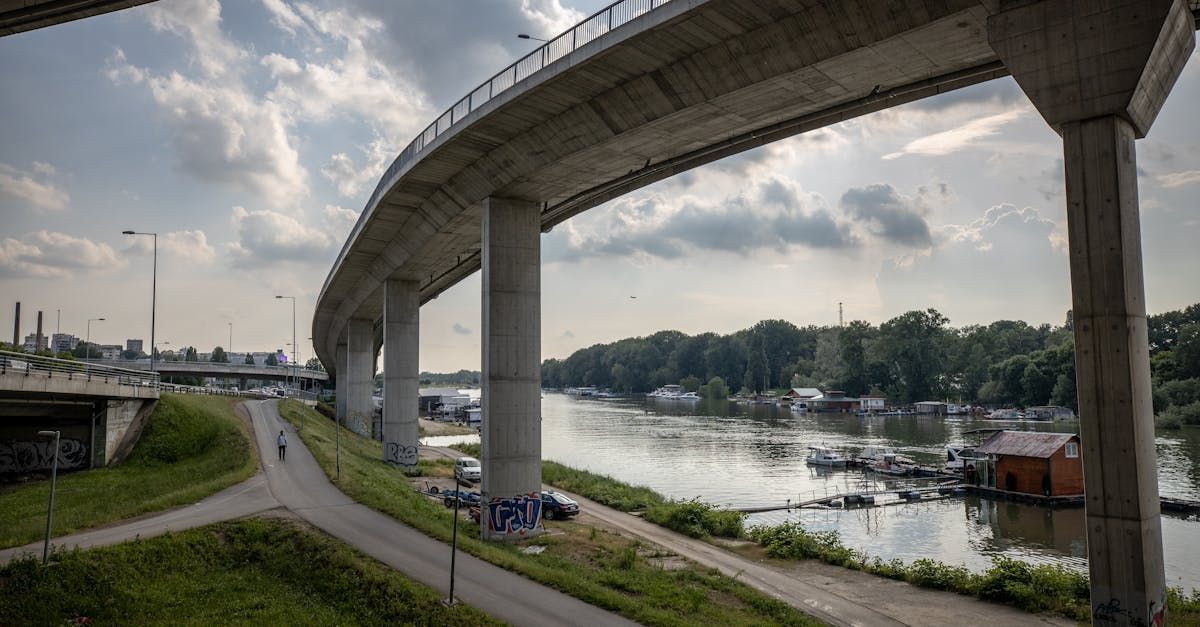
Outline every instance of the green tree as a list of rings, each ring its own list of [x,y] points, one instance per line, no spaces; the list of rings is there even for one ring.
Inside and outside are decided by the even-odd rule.
[[[697,377],[689,375],[680,380],[679,385],[687,391],[692,392],[698,392],[703,382]]]
[[[1191,323],[1180,327],[1173,352],[1175,365],[1175,377],[1180,378],[1187,378],[1200,377],[1200,323]]]
[[[184,361],[191,362],[198,362],[198,356],[197,352],[194,347],[189,346],[186,350],[184,357]]]
[[[254,365],[255,363],[254,357],[251,353],[247,352],[244,360],[244,364],[249,365]]]
[[[1055,379],[1046,374],[1037,364],[1031,362],[1026,367],[1021,377],[1022,393],[1021,403],[1026,407],[1042,405],[1049,401],[1055,383]]]
[[[924,311],[911,311],[885,322],[880,328],[880,349],[884,362],[890,366],[894,375],[894,382],[889,396],[898,397],[903,403],[930,399],[935,393],[935,385],[946,371],[945,345],[942,341],[949,320],[935,309],[928,309]]]
[[[216,363],[229,363],[229,358],[222,346],[216,346],[213,350],[210,356],[210,361]]]
[[[279,365],[279,362],[276,353],[271,353],[267,355],[265,361],[265,365],[270,366],[275,366]]]
[[[700,386],[699,394],[705,398],[716,399],[724,399],[729,397],[730,391],[724,380],[720,377],[712,377],[708,383]]]
[[[843,365],[841,374],[839,378],[838,386],[851,396],[859,396],[869,391],[872,382],[869,377],[867,367],[866,341],[871,337],[873,330],[870,324],[862,321],[852,321],[843,328],[839,336],[841,361]]]

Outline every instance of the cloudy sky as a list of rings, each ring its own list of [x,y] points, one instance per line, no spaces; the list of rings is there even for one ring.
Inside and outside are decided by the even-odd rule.
[[[0,328],[8,339],[14,300],[23,302],[22,334],[33,331],[33,311],[45,310],[50,333],[61,309],[63,331],[83,334],[87,318],[108,318],[93,325],[92,339],[106,343],[149,337],[150,241],[120,235],[123,229],[160,232],[158,337],[174,345],[225,346],[233,322],[233,350],[271,350],[291,341],[291,309],[274,294],[296,295],[301,357],[310,356],[311,309],[329,267],[384,168],[414,135],[457,99],[533,46],[514,34],[554,35],[604,4],[599,0],[449,0],[442,2],[355,0],[335,2],[163,0],[152,5],[0,39],[0,296]],[[786,140],[658,183],[579,216],[543,237],[543,356],[560,357],[589,344],[666,329],[730,332],[770,317],[801,324],[835,324],[840,300],[848,318],[880,322],[912,308],[936,307],[958,325],[1008,318],[1060,324],[1069,303],[1060,140],[1041,120],[1011,79],[1003,79]],[[1200,207],[1200,128],[1194,112],[1200,99],[1200,53],[1193,56],[1148,138],[1138,146],[1148,306],[1153,313],[1200,301]],[[480,282],[477,274],[422,308],[421,368],[440,371],[479,367]]]

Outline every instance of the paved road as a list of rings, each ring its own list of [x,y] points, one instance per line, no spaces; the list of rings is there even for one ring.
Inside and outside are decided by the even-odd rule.
[[[52,546],[66,548],[85,548],[115,544],[137,537],[153,537],[171,531],[179,531],[222,521],[248,516],[275,508],[280,505],[272,496],[268,488],[266,475],[260,472],[245,482],[229,487],[196,503],[180,508],[74,534],[52,538]],[[21,547],[0,550],[0,564],[7,563],[18,556],[28,554],[41,555],[43,543],[37,542]]]
[[[450,551],[448,546],[348,498],[330,483],[289,423],[281,419],[277,412],[277,401],[246,402],[251,415],[271,493],[276,499],[305,520],[401,572],[442,592],[448,594]],[[455,594],[458,599],[505,621],[518,625],[634,625],[630,621],[461,552],[457,557]],[[281,429],[288,435],[289,444],[286,462],[278,462],[275,439]]]
[[[705,542],[697,540],[557,488],[552,488],[578,501],[585,513],[625,533],[640,537],[696,562],[716,569],[784,602],[835,625],[954,625],[1023,626],[1035,624],[1074,625],[1071,621],[1051,616],[1035,615],[1010,607],[982,601],[953,593],[926,589],[849,569],[807,561],[790,568],[769,566]]]

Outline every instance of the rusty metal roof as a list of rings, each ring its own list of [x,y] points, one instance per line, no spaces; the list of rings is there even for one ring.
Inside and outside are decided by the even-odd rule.
[[[981,445],[975,449],[977,453],[985,453],[999,455],[1007,455],[1038,458],[1049,458],[1067,442],[1077,437],[1075,434],[1022,431],[1000,431],[989,438]]]

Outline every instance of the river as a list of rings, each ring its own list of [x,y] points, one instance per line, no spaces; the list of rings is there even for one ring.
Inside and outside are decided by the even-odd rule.
[[[887,445],[923,463],[941,463],[945,444],[964,442],[963,432],[984,427],[1076,431],[1079,423],[1018,423],[921,417],[861,417],[836,414],[806,414],[775,406],[636,398],[592,400],[547,392],[543,400],[543,457],[654,489],[670,497],[734,506],[774,505],[858,485],[865,478],[861,471],[825,471],[806,466],[807,445],[820,442],[852,455],[866,445]],[[908,561],[925,557],[982,571],[996,554],[1086,570],[1086,545],[1083,508],[1051,509],[1008,502],[961,497],[938,501],[859,510],[782,511],[750,515],[748,525],[798,520],[815,530],[836,530],[847,545],[887,560],[895,557]],[[1200,428],[1161,432],[1157,436],[1160,488],[1162,495],[1200,500]],[[1200,588],[1200,520],[1164,514],[1162,522],[1167,583],[1189,590]]]

